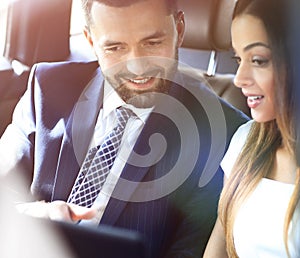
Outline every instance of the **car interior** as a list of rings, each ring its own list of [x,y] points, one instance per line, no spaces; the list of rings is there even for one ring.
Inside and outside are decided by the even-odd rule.
[[[2,32],[3,50],[0,56],[0,137],[11,120],[14,108],[26,89],[31,67],[36,63],[41,62],[68,61],[91,61],[97,59],[82,32],[83,18],[80,8],[80,0],[19,0],[17,1],[8,1],[4,7],[0,6],[0,28]],[[185,14],[186,30],[183,44],[179,51],[179,63],[183,64],[185,71],[198,78],[207,81],[207,87],[211,87],[215,93],[249,116],[250,112],[245,99],[241,92],[233,83],[234,74],[238,66],[232,58],[233,53],[231,49],[230,32],[231,15],[234,7],[235,0],[185,0],[179,2],[179,8],[183,10]],[[82,242],[82,234],[77,234],[76,228],[61,223],[61,229],[77,252],[79,257],[84,257],[85,252],[80,256],[81,248],[87,249],[85,245],[77,245]],[[105,230],[105,234],[95,236],[95,239],[105,237],[124,242],[123,232],[119,233],[110,229],[108,234]],[[137,237],[131,244],[140,245],[140,241]],[[86,232],[86,235],[91,237],[96,232]],[[142,257],[139,252],[138,257]]]
[[[0,137],[11,120],[14,108],[26,89],[30,70],[35,63],[42,62],[67,61],[91,61],[97,59],[82,32],[83,17],[80,11],[80,0],[22,0],[12,1],[8,0],[5,5],[0,5],[0,27],[1,33],[0,56]],[[222,98],[249,116],[250,112],[245,99],[240,90],[232,84],[237,65],[232,58],[233,54],[231,48],[230,31],[231,17],[234,6],[236,0],[181,0],[178,7],[183,10],[185,14],[186,30],[183,44],[179,51],[179,61],[187,72],[200,79],[204,79],[214,92]],[[71,242],[71,246],[75,247],[78,257],[84,257],[85,251],[80,256],[81,248],[87,248],[77,243],[84,243],[82,234],[77,234],[77,229],[62,223],[60,228]],[[112,228],[96,236],[95,239],[106,237],[122,243],[128,241],[124,237],[124,232],[115,232]],[[130,244],[139,246],[137,257],[141,257],[142,247],[139,239],[134,236],[134,240]],[[87,237],[96,233],[85,231]],[[122,252],[122,249],[114,250],[114,244],[111,250]]]
[[[81,11],[81,0],[0,0],[0,139],[7,126],[11,123],[14,109],[16,105],[26,90],[31,69],[34,64],[41,62],[74,61],[84,62],[95,61],[96,57],[92,49],[83,35],[84,18]],[[231,46],[230,28],[231,24],[231,18],[236,0],[178,0],[179,8],[184,12],[186,25],[184,41],[179,50],[179,59],[180,69],[193,77],[205,82],[208,87],[220,97],[251,118],[251,114],[246,99],[239,88],[235,86],[233,82],[237,66]],[[144,239],[135,232],[121,230],[104,226],[99,230],[78,228],[78,225],[63,222],[43,221],[59,231],[67,240],[67,244],[76,254],[77,258],[92,257],[98,257],[97,251],[101,248],[103,252],[112,255],[106,257],[135,257],[144,258],[148,257],[144,249]],[[299,32],[299,25],[293,22],[293,35]],[[300,69],[298,59],[300,55],[295,54],[295,69]],[[295,39],[295,48],[299,50],[300,36]],[[300,161],[300,147],[297,145],[298,165]],[[297,134],[300,138],[299,124]],[[300,87],[296,93],[300,94]],[[299,82],[300,72],[297,79]]]
[[[30,70],[34,63],[41,62],[64,61],[70,60],[83,61],[96,60],[95,55],[81,32],[83,18],[79,15],[80,0],[38,0],[20,0],[16,1],[8,1],[6,5],[1,8],[2,15],[1,19],[6,19],[0,30],[5,31],[3,53],[0,59],[0,136],[11,121],[14,107],[26,89],[26,85]],[[233,84],[233,78],[237,67],[235,61],[231,59],[233,54],[230,48],[230,28],[231,16],[235,1],[231,0],[187,0],[179,2],[180,8],[185,12],[186,29],[184,42],[179,51],[179,62],[185,64],[194,75],[206,79],[210,87],[221,97],[248,115],[250,115],[244,96]],[[72,26],[77,26],[77,32],[72,33]]]

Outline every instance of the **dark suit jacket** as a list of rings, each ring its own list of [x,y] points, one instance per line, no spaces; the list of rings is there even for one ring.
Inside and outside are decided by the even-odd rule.
[[[216,218],[217,204],[222,184],[223,174],[219,165],[230,138],[239,125],[245,122],[247,118],[222,101],[204,85],[186,74],[178,73],[175,78],[168,98],[159,101],[154,111],[150,116],[136,144],[130,159],[122,172],[121,177],[110,200],[100,223],[139,231],[144,235],[147,248],[151,257],[200,257],[204,249]],[[67,199],[87,150],[93,133],[96,119],[103,100],[103,79],[97,62],[89,63],[42,63],[33,68],[28,85],[28,89],[16,108],[12,124],[7,129],[3,137],[1,148],[5,145],[13,149],[14,156],[9,157],[11,163],[5,167],[24,175],[31,184],[31,191],[36,197],[47,201]],[[165,146],[166,150],[161,157],[158,155]],[[150,136],[154,136],[151,148],[149,142]],[[18,143],[13,145],[11,139]]]

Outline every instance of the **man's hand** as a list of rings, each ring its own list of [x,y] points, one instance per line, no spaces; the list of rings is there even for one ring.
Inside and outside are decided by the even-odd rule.
[[[48,218],[52,220],[71,222],[75,223],[81,220],[88,219],[92,219],[96,214],[96,210],[92,208],[88,208],[79,206],[74,204],[63,202],[65,201],[55,201],[47,203],[43,201],[39,201],[37,202],[23,203],[16,206],[17,210],[21,213],[35,217],[42,218]]]

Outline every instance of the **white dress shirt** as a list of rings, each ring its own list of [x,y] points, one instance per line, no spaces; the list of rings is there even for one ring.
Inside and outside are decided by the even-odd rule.
[[[105,81],[104,90],[104,96],[103,107],[100,111],[98,117],[95,127],[94,135],[91,141],[90,148],[101,144],[109,133],[110,133],[117,123],[117,119],[114,111],[121,106],[126,107],[133,111],[135,115],[128,120],[122,139],[120,148],[116,158],[112,167],[101,190],[92,207],[96,208],[98,211],[96,216],[90,220],[84,220],[79,223],[82,225],[98,225],[101,219],[113,191],[116,185],[122,171],[138,137],[152,109],[153,108],[137,108],[124,102],[113,88]]]

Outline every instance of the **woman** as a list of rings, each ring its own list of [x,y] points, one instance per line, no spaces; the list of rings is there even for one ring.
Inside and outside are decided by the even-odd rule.
[[[219,216],[203,257],[238,257],[243,258],[264,257],[300,257],[300,169],[296,162],[295,119],[295,100],[293,96],[292,80],[293,76],[289,61],[289,42],[287,33],[288,23],[287,0],[238,0],[234,12],[231,30],[233,46],[239,66],[235,79],[235,85],[241,89],[247,100],[253,120],[240,127],[234,136],[227,152],[221,164],[226,176],[225,183],[219,205]]]

